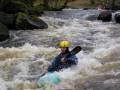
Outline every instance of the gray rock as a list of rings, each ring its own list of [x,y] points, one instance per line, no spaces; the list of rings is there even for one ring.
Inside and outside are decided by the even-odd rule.
[[[115,14],[114,18],[116,23],[120,23],[120,12],[119,12],[115,13]]]
[[[109,11],[104,11],[100,12],[100,13],[97,19],[100,20],[102,20],[104,22],[108,22],[112,20],[112,13]]]

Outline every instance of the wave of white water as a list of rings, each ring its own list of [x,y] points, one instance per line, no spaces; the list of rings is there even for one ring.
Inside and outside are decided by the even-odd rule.
[[[101,74],[105,75],[107,73],[111,73],[112,71],[116,71],[113,73],[118,73],[119,67],[119,58],[120,52],[119,54],[120,43],[119,38],[120,32],[119,34],[120,29],[119,28],[120,26],[111,22],[107,22],[105,23],[98,21],[89,21],[81,19],[82,18],[73,18],[77,16],[74,11],[74,16],[73,14],[71,19],[71,17],[67,18],[68,19],[57,17],[51,16],[47,16],[47,15],[41,18],[44,20],[49,24],[49,28],[46,30],[21,31],[15,32],[17,31],[11,31],[12,35],[11,37],[12,37],[11,43],[13,47],[9,47],[3,48],[5,47],[0,47],[0,81],[2,84],[0,85],[1,89],[0,90],[6,90],[9,88],[10,90],[35,89],[33,90],[38,89],[42,90],[42,88],[51,88],[51,86],[50,85],[40,88],[39,89],[34,80],[33,81],[24,79],[21,79],[21,77],[33,76],[37,76],[43,72],[47,67],[50,63],[53,58],[60,52],[59,48],[57,48],[57,44],[60,40],[65,39],[66,39],[72,42],[72,46],[71,46],[70,50],[74,47],[78,45],[82,46],[82,51],[76,55],[79,61],[79,63],[77,66],[64,70],[60,72],[54,72],[59,75],[61,79],[61,83],[53,88],[52,90],[56,90],[59,88],[73,88],[77,87],[83,83],[86,79],[89,80],[91,76],[95,76]],[[77,12],[76,14],[82,15],[84,14],[78,14],[81,12]],[[14,47],[16,45],[18,45],[18,47]]]

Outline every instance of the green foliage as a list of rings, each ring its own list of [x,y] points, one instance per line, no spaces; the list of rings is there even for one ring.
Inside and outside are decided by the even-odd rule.
[[[119,9],[120,11],[120,0],[116,0],[115,4],[117,9]]]
[[[32,7],[33,7],[35,2],[37,1],[35,0],[20,0],[18,1],[22,2],[27,5],[27,7],[31,8]]]
[[[3,34],[8,33],[8,29],[7,26],[3,25],[5,24],[0,23],[0,34]]]
[[[67,3],[69,0],[0,0],[0,10],[5,12],[8,13],[14,13],[23,12],[33,14],[38,14],[45,10],[59,10],[65,7]]]
[[[1,12],[0,13],[0,22],[8,26],[11,26],[13,24],[15,17],[16,16],[12,14],[8,14]]]
[[[95,3],[96,1],[96,5],[100,4],[109,6],[113,9],[118,8],[120,9],[120,0],[96,0]]]
[[[19,1],[13,1],[9,2],[8,4],[5,4],[7,5],[3,7],[5,12],[10,13],[24,12],[28,13],[27,12],[27,8],[28,9],[27,5]]]
[[[60,10],[64,8],[65,8],[65,7],[69,1],[70,0],[44,0],[44,5],[50,10]]]
[[[18,29],[25,27],[26,23],[25,25],[25,17],[29,16],[28,15],[28,14],[20,12],[16,14],[16,15],[15,28]]]
[[[45,8],[43,4],[39,4],[41,5],[32,6],[34,7],[29,8],[29,14],[33,14],[32,15],[34,14],[39,15],[45,10],[47,10],[46,6]]]
[[[20,12],[16,14],[16,24],[22,23],[22,21],[21,21],[23,18],[28,16],[28,14]]]

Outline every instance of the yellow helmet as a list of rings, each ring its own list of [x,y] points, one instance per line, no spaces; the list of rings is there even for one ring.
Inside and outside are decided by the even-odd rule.
[[[59,43],[59,47],[63,48],[70,47],[70,42],[66,40],[64,40]]]

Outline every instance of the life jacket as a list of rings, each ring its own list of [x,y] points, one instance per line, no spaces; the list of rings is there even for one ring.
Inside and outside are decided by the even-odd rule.
[[[61,59],[65,57],[65,54],[60,53],[56,58],[55,56],[55,58],[52,62],[50,66],[48,67],[48,71],[51,71],[49,72],[54,71],[59,71],[64,68],[68,68],[72,66],[72,65],[76,65],[78,62],[78,60],[76,56],[74,55],[68,55],[70,56],[65,58],[65,63],[61,63]]]

